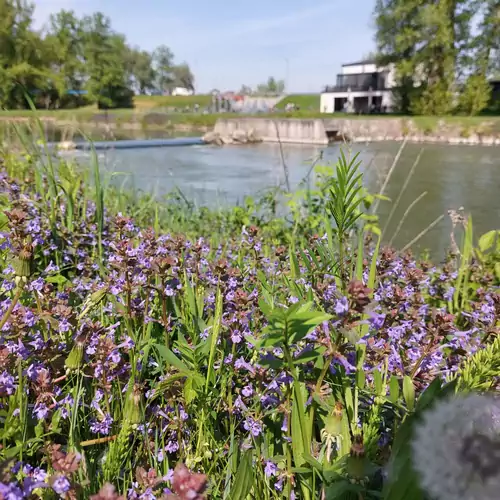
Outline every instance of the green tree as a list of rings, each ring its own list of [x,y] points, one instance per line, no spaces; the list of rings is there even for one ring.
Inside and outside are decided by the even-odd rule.
[[[0,106],[11,108],[27,107],[25,92],[30,93],[37,106],[77,106],[87,102],[96,102],[101,106],[131,106],[131,87],[142,93],[157,86],[165,90],[171,90],[176,85],[194,89],[194,76],[187,63],[175,64],[172,51],[167,46],[161,46],[152,54],[138,48],[130,48],[124,36],[112,30],[110,19],[99,12],[80,18],[72,11],[63,10],[50,16],[45,30],[35,30],[33,26],[33,5],[27,0],[0,0]],[[87,91],[87,98],[76,95],[69,91]]]
[[[49,22],[49,28],[45,38],[47,50],[47,63],[58,77],[56,82],[58,101],[65,105],[69,103],[76,105],[81,102],[81,97],[68,95],[68,90],[79,91],[83,89],[85,76],[83,61],[82,28],[82,21],[78,19],[73,11],[62,10],[59,13],[51,15]]]
[[[194,91],[194,77],[188,64],[187,63],[183,63],[178,65],[173,66],[172,70],[173,82],[175,86],[185,88]]]
[[[157,85],[159,89],[165,92],[171,92],[174,86],[174,80],[175,78],[173,73],[174,61],[174,54],[167,46],[161,45],[155,50],[153,55],[155,66]]]
[[[495,66],[499,65],[500,50],[500,2],[496,0],[475,0],[472,5],[475,12],[475,17],[478,21],[475,35],[470,38],[467,55],[463,60],[468,73],[459,101],[461,111],[471,115],[477,114],[487,107],[492,94],[492,89],[487,78],[495,73]]]
[[[285,84],[283,80],[277,80],[272,76],[268,78],[266,83],[257,86],[257,93],[262,94],[266,94],[277,95],[283,93],[285,89]]]
[[[416,77],[416,64],[415,57],[417,50],[417,45],[420,35],[420,24],[418,15],[422,2],[418,0],[377,0],[375,10],[376,25],[377,29],[376,38],[378,49],[378,63],[383,66],[393,64],[395,68],[397,85],[394,90],[396,103],[402,113],[409,113],[412,100],[417,84]]]
[[[426,114],[444,114],[449,112],[455,107],[454,98],[457,81],[463,69],[462,59],[467,49],[474,9],[472,0],[377,0],[375,11],[377,30],[377,41],[380,64],[394,64],[395,68],[400,109],[405,113],[412,112]]]
[[[487,107],[492,93],[492,88],[484,74],[478,73],[469,76],[460,95],[459,102],[459,109],[470,116],[477,115]]]
[[[111,29],[110,20],[101,13],[96,13],[91,16],[85,16],[83,20],[83,54],[87,78],[85,86],[91,98],[96,101],[102,107],[114,107],[120,104],[127,94],[127,87],[126,70],[124,62],[127,52],[127,47],[123,36],[115,33]]]
[[[26,106],[25,91],[35,96],[39,90],[48,88],[51,84],[52,75],[49,68],[44,64],[45,45],[39,34],[32,29],[33,13],[33,7],[24,0],[0,0],[0,105],[9,108],[17,108]]]
[[[251,87],[247,85],[242,85],[238,93],[241,95],[245,95],[248,96],[252,95],[253,92]]]
[[[129,50],[126,67],[132,85],[137,88],[140,94],[144,94],[155,87],[155,82],[156,74],[153,65],[153,56],[148,52],[137,48]]]

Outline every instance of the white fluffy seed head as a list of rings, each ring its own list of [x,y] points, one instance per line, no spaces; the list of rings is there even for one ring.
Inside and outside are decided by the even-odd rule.
[[[413,464],[419,475],[421,487],[434,498],[440,500],[498,500],[500,496],[500,400],[492,396],[471,394],[473,395],[456,396],[448,400],[438,403],[431,409],[424,413],[422,422],[416,426],[412,444]]]

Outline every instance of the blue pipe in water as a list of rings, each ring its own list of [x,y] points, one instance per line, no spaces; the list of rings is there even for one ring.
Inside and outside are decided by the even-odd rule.
[[[90,143],[86,142],[79,142],[74,145],[77,150],[91,150],[92,146],[95,150],[118,149],[126,149],[155,148],[164,147],[185,146],[202,145],[206,144],[201,137],[186,137],[184,138],[154,139],[146,140],[129,140],[107,141],[103,141]]]

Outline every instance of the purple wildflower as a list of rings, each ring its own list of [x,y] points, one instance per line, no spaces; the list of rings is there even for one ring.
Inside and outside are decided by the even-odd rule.
[[[278,474],[278,469],[276,465],[276,464],[269,460],[265,461],[265,466],[264,470],[266,477],[270,478],[270,477],[279,475]]]
[[[71,485],[68,479],[64,476],[60,475],[55,478],[52,483],[52,488],[58,495],[62,496],[69,491]]]
[[[15,380],[13,376],[6,371],[5,371],[0,374],[0,396],[5,395],[13,395],[16,389]]]
[[[334,309],[335,313],[340,316],[344,316],[349,310],[349,306],[348,299],[344,296],[339,299],[336,302]]]

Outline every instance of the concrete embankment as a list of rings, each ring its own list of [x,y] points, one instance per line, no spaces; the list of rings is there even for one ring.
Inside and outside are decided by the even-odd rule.
[[[261,118],[232,118],[230,119],[218,119],[214,129],[214,133],[221,137],[229,137],[234,136],[235,132],[242,131],[246,133],[250,133],[264,142],[298,143],[324,145],[328,144],[328,138],[323,119],[283,119]]]
[[[278,118],[253,118],[225,118],[217,120],[213,133],[216,137],[221,138],[220,142],[225,144],[230,143],[222,140],[240,134],[249,134],[257,140],[265,142],[276,142],[321,145],[325,145],[333,141],[369,142],[376,141],[400,141],[405,138],[414,142],[481,145],[500,145],[500,136],[491,132],[488,127],[488,122],[483,123],[476,129],[469,129],[457,123],[452,124],[444,120],[438,121],[432,130],[419,127],[412,119],[391,117],[377,118],[361,118],[313,119]]]

